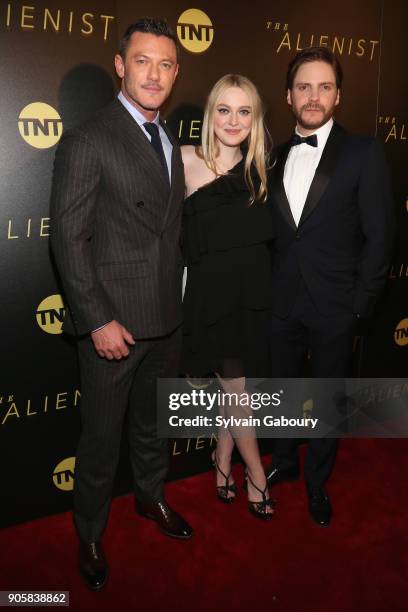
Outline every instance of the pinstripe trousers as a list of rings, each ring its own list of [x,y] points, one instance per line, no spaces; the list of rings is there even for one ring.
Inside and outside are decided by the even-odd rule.
[[[126,359],[109,361],[98,356],[89,337],[78,340],[78,346],[81,381],[81,414],[82,430],[77,450],[74,491],[74,522],[79,535],[83,541],[90,543],[99,540],[107,522],[114,479],[118,463],[122,430],[126,425],[130,451],[130,458],[134,481],[135,496],[139,501],[150,502],[163,500],[163,487],[168,465],[168,440],[156,438],[156,381],[158,377],[172,377],[178,375],[181,335],[181,327],[170,334],[159,338],[144,340],[136,340],[136,344],[130,347],[130,354]]]

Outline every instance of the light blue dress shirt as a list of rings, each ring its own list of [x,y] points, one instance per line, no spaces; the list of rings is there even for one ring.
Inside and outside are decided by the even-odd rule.
[[[152,123],[156,124],[159,128],[159,132],[167,165],[169,176],[169,180],[171,183],[171,167],[172,145],[166,133],[159,123],[159,111]],[[151,141],[151,137],[144,127],[144,123],[148,121],[145,116],[126,99],[122,92],[119,92],[118,98],[141,128],[148,139]]]

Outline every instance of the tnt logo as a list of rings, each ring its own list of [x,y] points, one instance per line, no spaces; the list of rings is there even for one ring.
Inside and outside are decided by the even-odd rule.
[[[404,346],[408,345],[408,317],[399,322],[395,330],[394,335],[394,339],[397,345]]]
[[[314,405],[313,399],[307,399],[303,404],[303,418],[312,418],[313,409]]]
[[[28,104],[21,112],[18,121],[19,132],[22,138],[31,146],[42,149],[51,147],[58,142],[62,134],[63,128],[62,121],[58,113],[54,108],[47,104],[39,102]]]
[[[214,379],[208,378],[194,378],[187,374],[186,381],[191,388],[196,389],[204,389],[212,385],[214,381]]]
[[[37,309],[36,316],[37,322],[41,329],[47,333],[52,334],[62,334],[62,325],[65,313],[65,307],[63,303],[61,295],[56,294],[47,297],[40,303]]]
[[[208,16],[203,11],[196,9],[188,9],[180,15],[177,25],[177,34],[180,42],[184,48],[193,53],[201,53],[207,50],[212,43],[214,35],[214,31],[212,23]]]
[[[69,457],[60,462],[55,468],[53,474],[53,481],[55,486],[60,489],[64,491],[69,491],[73,490],[74,482],[75,457]]]

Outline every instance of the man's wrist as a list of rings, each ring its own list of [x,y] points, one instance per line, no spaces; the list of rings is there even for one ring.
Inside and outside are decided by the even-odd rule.
[[[110,323],[113,321],[108,321],[108,322],[97,328],[91,331],[91,334],[97,332],[101,330],[105,327]]]

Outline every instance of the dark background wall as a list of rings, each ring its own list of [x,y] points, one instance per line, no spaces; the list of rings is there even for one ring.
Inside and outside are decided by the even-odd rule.
[[[337,120],[352,131],[375,134],[383,141],[392,172],[399,231],[397,247],[386,294],[380,302],[376,318],[355,343],[355,371],[362,376],[405,376],[407,371],[408,323],[407,283],[408,275],[408,205],[406,175],[406,42],[401,24],[406,23],[408,10],[404,0],[346,0],[337,3],[276,0],[267,3],[260,0],[227,2],[201,1],[198,7],[206,15],[188,14],[180,20],[190,3],[153,0],[136,5],[127,0],[33,0],[27,5],[18,0],[0,3],[0,130],[0,252],[1,306],[0,328],[1,350],[0,387],[0,476],[3,494],[0,510],[0,526],[68,509],[71,505],[75,450],[78,437],[80,393],[74,345],[60,333],[64,311],[59,283],[49,253],[49,194],[55,146],[63,131],[81,122],[111,99],[118,90],[112,63],[119,36],[129,24],[144,14],[165,16],[181,38],[182,48],[180,76],[163,114],[181,142],[199,143],[202,108],[212,84],[226,72],[239,72],[254,80],[268,107],[267,122],[276,143],[287,138],[294,124],[285,100],[284,79],[287,64],[297,49],[314,44],[327,45],[339,55],[346,75]],[[171,478],[181,477],[208,468],[208,447],[213,441],[195,439],[171,441]],[[115,490],[117,494],[130,490],[130,475],[124,446]],[[195,22],[196,37],[191,27],[176,24]]]

